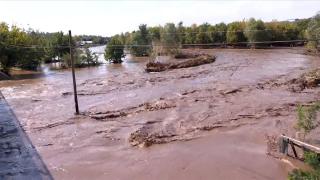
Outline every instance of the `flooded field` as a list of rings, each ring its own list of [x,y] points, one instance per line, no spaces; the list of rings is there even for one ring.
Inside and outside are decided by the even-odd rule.
[[[289,81],[298,77],[303,73],[320,66],[320,57],[306,56],[295,50],[282,49],[274,50],[248,50],[219,49],[215,50],[188,50],[208,53],[217,57],[214,63],[188,68],[171,70],[158,73],[147,73],[143,70],[148,59],[128,57],[122,65],[107,65],[76,70],[81,115],[74,116],[71,72],[64,70],[48,71],[38,76],[22,76],[12,81],[0,81],[0,89],[11,106],[56,179],[246,179],[286,179],[287,173],[296,166],[300,166],[299,162],[284,161],[267,155],[267,136],[276,136],[282,133],[295,136],[296,106],[301,103],[309,103],[320,99],[320,92],[319,88],[296,91]]]

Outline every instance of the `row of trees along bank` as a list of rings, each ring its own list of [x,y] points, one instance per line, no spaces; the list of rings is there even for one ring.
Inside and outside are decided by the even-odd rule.
[[[292,22],[286,21],[280,21],[264,22],[260,20],[250,19],[246,21],[238,21],[227,24],[223,23],[212,25],[205,23],[201,25],[184,26],[182,22],[177,24],[169,23],[163,26],[148,27],[144,24],[139,26],[139,30],[120,34],[114,36],[110,39],[99,36],[89,36],[85,35],[79,36],[74,36],[73,47],[76,41],[91,41],[98,44],[109,42],[105,52],[105,59],[110,62],[119,63],[124,56],[124,48],[136,56],[156,56],[160,54],[173,54],[179,52],[179,48],[184,47],[196,47],[206,47],[232,45],[236,46],[259,45],[267,45],[271,43],[256,44],[255,42],[267,42],[272,41],[274,45],[299,45],[293,40],[304,40],[309,39],[307,48],[316,49],[319,43],[320,19],[319,14],[311,18],[296,20]],[[10,67],[16,67],[29,70],[36,70],[39,65],[43,62],[61,61],[64,67],[68,67],[70,65],[68,36],[62,32],[50,33],[45,33],[32,30],[25,30],[15,26],[10,27],[4,23],[0,23],[0,71],[9,74]],[[97,60],[97,56],[84,47],[74,50],[76,66],[81,67],[95,65],[99,64]],[[278,41],[285,41],[283,42],[274,43]]]
[[[70,67],[70,58],[69,39],[68,35],[62,32],[50,33],[46,33],[35,31],[31,29],[27,30],[22,29],[16,26],[9,27],[6,23],[0,23],[0,72],[4,73],[8,75],[11,67],[15,67],[27,70],[36,70],[42,62],[61,62],[62,67]],[[90,51],[87,46],[85,46],[74,50],[75,63],[77,67],[90,66],[99,64],[98,61],[98,56]],[[71,45],[75,46],[77,41],[91,41],[94,43],[104,45],[109,39],[99,36],[83,36],[75,36]]]
[[[199,25],[194,24],[190,26],[184,26],[182,22],[181,22],[176,25],[173,23],[168,23],[163,26],[147,27],[147,25],[143,24],[139,26],[139,30],[130,32],[123,33],[113,36],[105,51],[105,58],[113,62],[119,63],[124,55],[124,49],[128,49],[132,55],[139,56],[148,56],[161,53],[168,54],[178,52],[178,48],[197,47],[203,48],[210,47],[224,47],[228,45],[240,47],[255,47],[260,46],[264,47],[269,46],[300,46],[305,45],[304,41],[308,42],[306,46],[310,49],[315,49],[319,46],[320,30],[320,13],[311,18],[303,19],[297,19],[293,21],[277,21],[265,22],[252,18],[245,21],[239,21],[228,23],[230,24],[221,23],[214,25],[207,23]]]

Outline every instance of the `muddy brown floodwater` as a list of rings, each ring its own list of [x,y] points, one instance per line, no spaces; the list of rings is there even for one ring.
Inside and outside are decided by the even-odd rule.
[[[156,73],[147,73],[143,71],[147,60],[129,58],[123,65],[106,65],[98,67],[80,69],[76,72],[78,85],[80,110],[82,115],[74,116],[71,73],[66,71],[48,71],[46,75],[35,78],[0,82],[1,90],[10,104],[56,179],[174,179],[286,179],[288,172],[301,164],[297,162],[278,159],[267,155],[266,136],[283,134],[294,135],[294,125],[296,121],[296,104],[319,101],[319,88],[294,91],[287,82],[298,77],[303,73],[319,66],[320,61],[318,57],[306,56],[295,50],[245,50],[219,49],[217,50],[194,50],[215,55],[217,59],[214,63],[188,68],[172,70]]]

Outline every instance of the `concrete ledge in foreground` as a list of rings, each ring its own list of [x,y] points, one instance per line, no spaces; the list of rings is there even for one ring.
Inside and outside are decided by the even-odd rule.
[[[9,180],[27,180],[51,180],[53,179],[45,164],[43,162],[40,156],[31,142],[27,135],[21,127],[19,122],[0,91],[0,179]]]

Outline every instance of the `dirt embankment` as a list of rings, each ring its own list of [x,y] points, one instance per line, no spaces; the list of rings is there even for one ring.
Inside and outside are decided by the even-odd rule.
[[[144,69],[148,72],[159,72],[164,71],[170,69],[175,69],[192,67],[201,65],[206,64],[212,63],[215,61],[216,57],[212,55],[200,53],[191,53],[186,52],[182,53],[175,55],[173,60],[170,61],[172,62],[161,63],[163,62],[150,62],[146,64],[146,69]]]

